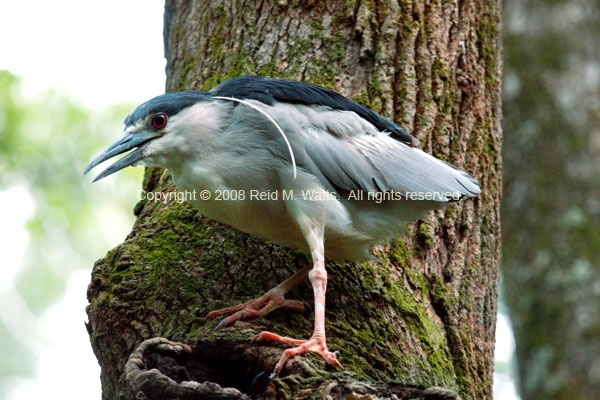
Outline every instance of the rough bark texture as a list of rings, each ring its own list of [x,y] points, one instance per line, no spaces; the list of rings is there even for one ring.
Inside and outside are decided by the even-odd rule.
[[[302,357],[289,364],[282,378],[276,379],[265,393],[267,397],[321,398],[338,383],[350,380],[391,385],[392,381],[423,388],[439,386],[456,390],[464,399],[491,399],[492,372],[500,249],[499,204],[501,187],[500,166],[500,80],[499,3],[362,1],[303,2],[237,1],[192,2],[167,0],[164,31],[167,61],[167,91],[207,88],[239,74],[257,74],[305,80],[326,86],[367,105],[402,124],[419,138],[424,149],[469,171],[482,183],[481,196],[430,214],[427,219],[410,224],[410,234],[374,251],[382,262],[356,264],[330,263],[326,313],[329,348],[340,351],[344,371],[330,371],[318,357]],[[260,295],[309,262],[304,254],[269,244],[202,217],[186,204],[142,202],[136,207],[137,221],[126,241],[96,263],[89,289],[89,329],[92,345],[102,367],[103,398],[135,398],[125,383],[124,368],[129,355],[145,339],[161,336],[200,348],[220,349],[203,379],[247,391],[256,374],[273,366],[282,351],[278,345],[253,345],[248,341],[263,328],[294,337],[309,337],[313,323],[312,306],[304,313],[275,312],[263,319],[241,323],[214,333],[215,322],[206,323],[202,317],[215,308],[232,305]],[[174,190],[167,171],[149,170],[143,186],[146,191]],[[253,364],[239,367],[240,353],[230,352],[236,362],[230,365],[223,350],[241,347],[257,356]],[[289,295],[312,304],[312,293],[308,281]]]

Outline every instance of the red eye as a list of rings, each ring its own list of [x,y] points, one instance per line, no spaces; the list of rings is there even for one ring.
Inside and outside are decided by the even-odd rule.
[[[154,129],[159,130],[165,127],[167,123],[168,119],[167,115],[163,113],[159,113],[155,115],[154,115],[151,122]]]

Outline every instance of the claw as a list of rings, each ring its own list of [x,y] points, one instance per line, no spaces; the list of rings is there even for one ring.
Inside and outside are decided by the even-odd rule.
[[[280,359],[276,365],[273,373],[275,377],[280,373],[287,361],[294,356],[311,352],[319,355],[325,359],[330,364],[337,368],[342,368],[342,364],[337,359],[338,352],[334,353],[329,351],[326,344],[326,340],[324,336],[314,336],[308,340],[300,340],[282,336],[267,331],[263,331],[256,335],[252,340],[256,342],[263,341],[273,341],[281,343],[288,344],[295,346],[284,351]]]
[[[263,371],[256,376],[251,383],[250,392],[251,395],[255,395],[265,392],[266,388],[273,380],[277,375],[273,372],[269,374],[265,371]]]
[[[214,329],[214,331],[217,331],[224,327],[228,325],[227,322],[227,318],[225,318],[219,322]]]
[[[215,331],[225,326],[231,325],[239,320],[244,320],[257,317],[263,317],[272,311],[278,308],[285,308],[298,311],[302,311],[304,307],[302,302],[297,300],[287,300],[280,294],[274,291],[268,291],[265,295],[242,304],[210,312],[205,318],[207,320],[212,320],[220,316],[227,316],[216,326]]]
[[[250,300],[245,303],[210,312],[204,319],[211,320],[221,316],[227,316],[214,328],[217,330],[225,326],[230,325],[241,319],[248,319],[256,317],[264,317],[272,311],[278,308],[285,308],[298,311],[303,311],[304,305],[301,301],[285,299],[285,295],[302,281],[307,275],[310,268],[308,266],[303,268],[295,274],[267,292],[262,296],[256,299]]]

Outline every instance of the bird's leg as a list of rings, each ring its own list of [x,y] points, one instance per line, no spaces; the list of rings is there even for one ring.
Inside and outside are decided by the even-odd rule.
[[[292,348],[285,350],[275,367],[274,373],[279,374],[288,359],[296,355],[312,352],[320,355],[328,362],[336,367],[341,367],[340,363],[337,359],[336,354],[328,350],[326,342],[325,327],[325,296],[327,284],[327,273],[325,267],[324,257],[323,228],[316,223],[303,230],[310,248],[314,264],[308,275],[313,288],[315,305],[315,323],[313,335],[309,340],[301,340],[280,336],[270,332],[264,331],[255,336],[254,341],[261,341],[266,340],[275,341],[296,346]]]
[[[302,302],[297,300],[288,300],[284,298],[287,293],[304,280],[310,270],[310,267],[305,267],[278,285],[271,289],[262,296],[258,298],[250,300],[242,304],[210,312],[205,318],[211,320],[224,315],[228,315],[217,325],[217,329],[230,325],[239,320],[265,316],[272,311],[278,308],[288,308],[298,311],[302,311],[304,307]]]

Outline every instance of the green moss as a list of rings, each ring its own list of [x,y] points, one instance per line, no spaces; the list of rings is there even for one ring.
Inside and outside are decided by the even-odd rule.
[[[189,73],[195,69],[197,67],[198,63],[198,62],[194,60],[187,63],[183,68],[182,72],[185,77],[187,77]]]
[[[367,107],[371,108],[371,102],[368,93],[364,92],[361,92],[352,97],[352,100],[356,101],[358,103],[366,106]]]
[[[443,63],[440,57],[435,57],[435,58],[432,65],[432,74],[437,76],[443,80],[445,81],[448,80],[450,74],[450,70],[447,64]]]
[[[330,334],[331,347],[340,349],[347,348],[352,349],[351,353],[342,353],[343,357],[351,359],[352,370],[362,377],[373,379],[385,380],[392,376],[402,380],[449,387],[456,387],[457,383],[453,380],[454,368],[443,331],[443,326],[429,315],[423,297],[428,295],[429,283],[422,274],[408,268],[403,272],[406,278],[417,290],[410,290],[403,280],[397,281],[391,278],[391,265],[386,263],[382,265],[367,263],[360,266],[360,296],[367,296],[375,301],[383,300],[377,316],[371,315],[373,309],[362,309],[348,308],[344,326],[345,334],[340,335]],[[406,261],[411,253],[404,240],[399,240],[392,248],[389,259]],[[418,348],[424,349],[422,354],[404,346],[402,337],[408,332],[419,342]],[[385,321],[385,316],[397,314],[403,315],[401,325],[391,325]],[[346,294],[358,290],[355,288],[348,288]],[[355,354],[362,354],[362,358],[357,358]]]
[[[479,24],[477,28],[477,44],[480,55],[482,56],[485,62],[485,82],[489,89],[495,88],[499,84],[498,57],[498,39],[500,35],[497,16],[485,13],[478,19]]]
[[[410,267],[412,261],[413,253],[409,248],[407,244],[405,239],[398,239],[393,242],[387,254],[387,256],[392,263],[404,267]]]
[[[445,219],[455,219],[457,216],[457,208],[452,206],[450,206],[446,208],[445,213]]]
[[[258,75],[265,76],[273,76],[277,69],[274,59],[272,61],[258,68]]]
[[[426,223],[422,221],[419,225],[419,237],[424,243],[427,249],[429,249],[433,248],[434,244],[435,237],[435,233],[432,227]]]
[[[434,305],[438,305],[442,306],[445,310],[449,310],[454,307],[458,304],[458,300],[448,289],[442,278],[438,275],[432,275],[428,277],[428,285],[430,293],[430,296]]]

